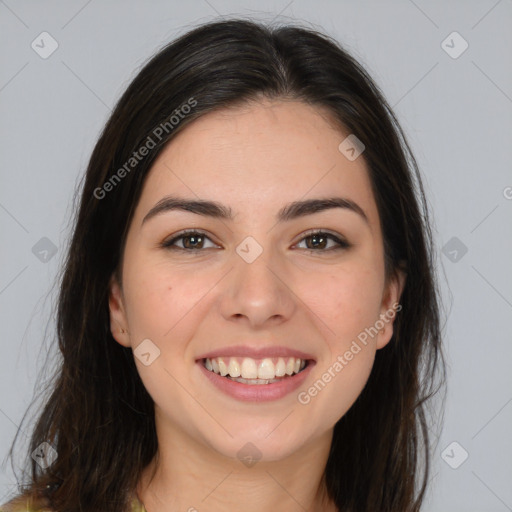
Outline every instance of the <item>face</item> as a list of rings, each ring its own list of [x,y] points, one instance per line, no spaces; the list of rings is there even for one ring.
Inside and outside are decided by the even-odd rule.
[[[170,431],[186,433],[190,441],[233,458],[247,442],[252,442],[268,461],[284,458],[329,433],[358,397],[369,377],[376,351],[389,341],[404,278],[385,279],[383,243],[379,217],[363,155],[351,161],[337,148],[349,134],[338,130],[319,110],[298,101],[264,101],[205,115],[184,128],[161,153],[149,173],[128,232],[122,265],[122,283],[111,280],[110,307],[112,334],[121,345],[133,348],[138,372],[155,405],[156,422]],[[218,208],[209,207],[182,209],[164,199],[171,196],[176,200],[214,202]]]

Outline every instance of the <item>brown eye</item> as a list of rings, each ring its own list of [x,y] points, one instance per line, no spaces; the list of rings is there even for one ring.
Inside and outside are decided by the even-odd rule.
[[[162,247],[173,250],[192,251],[200,250],[205,248],[204,246],[205,240],[210,240],[203,232],[195,231],[186,231],[171,239],[162,243]],[[182,245],[181,247],[175,244],[179,241],[182,241]]]
[[[333,250],[346,249],[350,247],[350,244],[344,240],[343,240],[332,234],[320,231],[310,233],[302,239],[299,243],[306,241],[306,250],[317,252],[324,252]],[[335,243],[334,247],[326,248],[329,242],[330,241]]]

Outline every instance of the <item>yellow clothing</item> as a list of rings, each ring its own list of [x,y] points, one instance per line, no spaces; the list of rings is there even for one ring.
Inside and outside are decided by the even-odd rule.
[[[21,496],[22,497],[17,497],[5,504],[0,506],[0,512],[51,512],[53,511],[42,502],[35,502],[28,498]],[[147,512],[143,504],[139,500],[136,495],[133,495],[131,503],[131,507],[128,512]]]

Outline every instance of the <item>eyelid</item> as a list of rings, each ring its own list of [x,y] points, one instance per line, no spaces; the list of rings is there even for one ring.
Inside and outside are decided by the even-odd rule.
[[[324,228],[313,228],[299,235],[299,241],[300,243],[303,239],[316,234],[322,234],[329,235],[335,239],[337,239],[348,246],[351,245],[348,241],[344,236],[340,234]]]
[[[195,234],[200,235],[209,240],[216,245],[218,245],[206,231],[199,229],[190,228],[181,231],[164,240],[160,245],[164,248],[171,249],[176,249],[181,250],[187,252],[192,252],[195,250],[193,249],[188,250],[173,246],[172,244],[184,237],[189,236]],[[199,252],[205,249],[200,250],[196,250]]]
[[[321,250],[307,249],[302,249],[306,251],[322,253],[323,252],[330,252],[337,249],[347,249],[353,246],[343,235],[336,233],[324,228],[313,228],[300,235],[296,243],[292,244],[295,246],[302,242],[309,237],[321,234],[328,235],[329,239],[335,242],[337,246],[333,248]],[[183,252],[201,252],[206,249],[183,249],[179,247],[175,247],[173,244],[188,235],[200,235],[217,245],[208,233],[201,229],[188,228],[177,233],[170,238],[163,241],[161,244],[163,248],[179,250]]]
[[[335,233],[330,230],[323,228],[314,228],[301,234],[299,240],[293,245],[295,246],[302,242],[308,238],[315,235],[325,235],[330,240],[335,242],[337,246],[327,249],[301,249],[310,253],[330,253],[336,251],[347,250],[353,246],[342,234]]]

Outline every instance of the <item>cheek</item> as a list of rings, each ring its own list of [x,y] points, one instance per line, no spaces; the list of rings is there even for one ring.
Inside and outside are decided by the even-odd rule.
[[[197,414],[195,403],[179,384],[187,382],[192,364],[182,364],[187,354],[187,347],[195,332],[194,316],[198,314],[201,304],[201,299],[212,285],[195,275],[170,269],[168,265],[143,263],[132,260],[134,264],[126,267],[125,284],[126,307],[135,362],[141,379],[147,391],[158,406],[165,408],[167,414],[177,425],[189,414]],[[148,366],[137,355],[137,348],[142,341],[148,339],[155,345],[149,345],[149,351],[157,355]],[[173,404],[172,409],[164,404]]]
[[[336,346],[332,346],[332,355],[329,361],[319,361],[314,369],[315,371],[308,387],[300,390],[297,399],[309,417],[319,418],[316,428],[321,430],[333,427],[347,412],[358,398],[366,384],[370,375],[373,365],[376,351],[374,345],[362,343],[357,339],[346,338],[348,340],[340,340]]]
[[[372,326],[379,317],[382,295],[382,277],[377,268],[354,267],[346,268],[333,272],[316,273],[302,279],[301,292],[301,298],[327,326],[333,352],[343,350],[347,343],[356,338],[358,334],[366,328]]]
[[[376,351],[375,344],[371,338],[365,338],[359,334],[364,333],[365,313],[357,317],[351,317],[347,324],[338,326],[339,335],[330,344],[330,358],[318,361],[312,378],[310,387],[301,390],[297,398],[299,403],[310,409],[310,415],[321,419],[322,428],[331,428],[350,409],[361,393],[367,382],[373,367]]]
[[[370,347],[358,343],[359,347],[352,346],[352,349],[336,355],[336,359],[319,380],[327,380],[327,374],[331,380],[326,385],[326,393],[323,404],[324,409],[323,413],[329,420],[330,425],[334,425],[350,409],[361,393],[367,382],[370,375],[374,360],[375,350]],[[347,359],[347,353],[352,354],[351,359]]]
[[[131,268],[127,268],[126,279],[127,314],[130,322],[131,332],[139,336],[158,339],[162,342],[170,338],[177,339],[175,333],[178,328],[182,328],[185,322],[181,322],[193,309],[207,289],[207,283],[190,274],[174,270],[170,270],[168,265],[156,264],[135,265]]]
[[[329,425],[333,426],[349,409],[360,394],[368,379],[372,369],[376,351],[375,344],[376,336],[368,336],[368,331],[379,318],[380,307],[382,296],[382,280],[378,266],[366,268],[354,265],[354,267],[315,276],[305,281],[303,285],[301,298],[328,327],[326,338],[330,351],[330,356],[317,362],[313,384],[309,389],[304,389],[298,401],[311,409]]]

